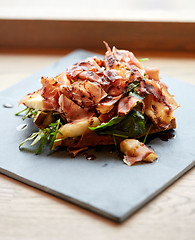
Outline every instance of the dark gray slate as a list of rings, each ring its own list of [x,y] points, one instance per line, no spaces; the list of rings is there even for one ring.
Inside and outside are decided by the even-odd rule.
[[[175,94],[176,100],[180,103],[181,107],[175,111],[178,128],[174,131],[175,137],[167,141],[163,141],[158,137],[156,137],[148,143],[156,152],[159,157],[158,160],[151,164],[141,164],[130,167],[124,164],[121,157],[111,153],[105,149],[97,152],[93,150],[87,152],[95,154],[96,159],[92,161],[87,160],[82,154],[75,158],[71,158],[65,150],[51,153],[45,147],[45,151],[38,156],[34,154],[34,148],[26,144],[22,152],[18,148],[19,144],[30,135],[35,128],[30,119],[22,121],[21,117],[13,115],[20,110],[17,106],[18,102],[24,95],[37,89],[40,87],[39,79],[42,75],[47,76],[54,76],[63,71],[70,65],[77,61],[95,54],[81,50],[77,50],[37,73],[12,87],[0,93],[0,122],[2,127],[0,142],[0,172],[8,176],[64,199],[116,221],[121,222],[128,218],[133,213],[144,205],[195,165],[195,155],[194,151],[195,133],[195,110],[194,106],[195,102],[195,87],[180,81],[167,77],[163,77],[163,81],[168,84],[170,92]],[[29,126],[22,131],[18,131],[16,127],[26,122]],[[12,104],[14,108],[5,108],[2,104]]]

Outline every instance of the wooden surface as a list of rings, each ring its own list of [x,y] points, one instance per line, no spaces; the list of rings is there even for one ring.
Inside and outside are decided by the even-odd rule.
[[[103,40],[107,41],[110,45],[115,44],[120,48],[127,48],[131,47],[132,51],[148,49],[148,50],[165,51],[182,51],[195,52],[195,22],[155,22],[133,21],[115,21],[75,20],[44,20],[20,19],[14,20],[0,19],[0,49],[5,49],[21,48],[25,49],[29,48],[34,49],[71,49],[78,48],[95,49],[93,48],[104,49]]]
[[[98,239],[105,240],[110,239],[117,240],[130,239],[139,240],[143,239],[148,240],[156,239],[161,240],[168,239],[186,240],[193,239],[195,235],[195,169],[192,169],[175,183],[143,208],[122,224],[118,224],[110,221],[50,195],[18,182],[0,174],[0,239],[6,240],[15,239],[13,240],[34,239],[38,240],[51,239],[85,239],[94,240]],[[52,62],[59,59],[64,53],[60,52],[51,54],[47,53],[18,53],[12,54],[4,52],[0,56],[0,91],[11,85],[19,81]],[[163,53],[163,56],[158,53],[148,54],[139,51],[138,57],[149,57],[150,60],[147,65],[159,67],[161,73],[195,84],[195,58],[191,55],[178,53],[173,55]]]
[[[99,0],[99,2],[87,0],[74,0],[70,1],[60,0],[51,1],[43,0],[35,0],[31,2],[24,0],[7,0],[1,2],[0,9],[0,49],[21,48],[25,49],[29,48],[34,49],[72,49],[76,48],[99,49],[104,49],[102,42],[103,40],[108,41],[111,45],[116,43],[119,48],[129,48],[129,45],[133,51],[136,50],[152,49],[158,51],[182,51],[195,52],[195,0],[178,0],[165,0],[161,1],[151,0],[146,1],[142,0],[135,1],[131,0]]]

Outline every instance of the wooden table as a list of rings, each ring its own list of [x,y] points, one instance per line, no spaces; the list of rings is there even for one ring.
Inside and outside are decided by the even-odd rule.
[[[0,239],[6,240],[15,239],[21,240],[32,239],[40,240],[49,239],[68,239],[72,240],[77,239],[99,239],[103,240],[108,239],[121,240],[125,239],[166,240],[172,239],[183,240],[193,239],[195,235],[195,169],[192,169],[175,183],[125,222],[121,224],[118,224],[52,196],[48,194],[11,179],[1,174],[0,175]],[[52,62],[57,60],[66,52],[53,52],[52,54],[40,52],[37,53],[23,52],[18,51],[14,53],[1,52],[0,57],[0,91],[19,81]],[[182,80],[188,82],[195,84],[195,57],[193,54],[177,53],[172,54],[164,53],[163,54],[155,53],[138,52],[138,57],[149,57],[150,61],[146,64],[160,67],[160,72]]]

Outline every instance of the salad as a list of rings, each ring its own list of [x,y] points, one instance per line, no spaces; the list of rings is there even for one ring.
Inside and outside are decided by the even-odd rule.
[[[115,48],[111,49],[106,42],[104,42],[107,49],[103,60],[96,57],[88,58],[82,61],[77,62],[55,77],[42,77],[41,80],[42,87],[38,90],[25,96],[20,100],[19,104],[24,104],[26,108],[17,114],[25,112],[24,118],[31,117],[38,130],[20,144],[20,149],[25,142],[32,141],[31,145],[38,144],[36,154],[40,153],[46,143],[49,142],[49,147],[51,151],[58,146],[65,146],[70,153],[76,156],[79,152],[98,145],[116,145],[124,155],[123,161],[129,165],[142,161],[151,162],[158,158],[154,150],[145,145],[147,136],[154,133],[176,128],[176,122],[173,112],[179,105],[168,91],[168,87],[164,83],[160,81],[158,68],[144,68],[141,63],[144,59],[138,60],[132,52]]]

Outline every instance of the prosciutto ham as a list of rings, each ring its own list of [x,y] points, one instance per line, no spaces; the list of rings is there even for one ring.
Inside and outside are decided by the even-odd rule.
[[[145,106],[145,113],[156,125],[161,127],[165,129],[169,127],[171,121],[174,117],[173,116],[173,112],[179,105],[168,92],[167,90],[167,86],[158,82],[150,80],[141,80],[140,83],[140,87],[138,91],[141,95],[147,94],[144,100]]]
[[[105,55],[105,64],[107,69],[119,68],[121,65],[126,67],[130,69],[132,67],[130,66],[135,66],[140,69],[144,69],[143,68],[141,64],[134,55],[133,53],[126,50],[119,50],[115,47],[114,46],[112,51],[106,42],[104,42],[106,46],[107,50],[106,54]]]
[[[123,161],[128,165],[132,165],[137,162],[144,161],[149,162],[153,162],[156,158],[157,160],[157,156],[155,153],[152,149],[147,147],[146,145],[139,141],[134,139],[125,139],[127,140],[123,140],[120,144],[120,149],[125,155]]]
[[[78,105],[73,101],[65,96],[66,95],[61,94],[59,98],[59,103],[61,111],[61,113],[64,113],[67,121],[69,122],[73,122],[77,120],[79,120],[88,119],[94,115],[94,114],[87,109],[83,108]]]
[[[133,139],[123,139],[131,136],[138,138],[147,133],[148,126],[146,126],[146,122],[151,125],[149,134],[176,127],[173,111],[179,106],[168,91],[167,86],[160,81],[158,68],[144,68],[132,52],[115,48],[111,49],[105,41],[107,50],[103,60],[93,57],[77,62],[55,77],[42,77],[41,80],[42,87],[38,90],[23,97],[20,102],[29,108],[38,111],[37,115],[32,114],[34,119],[35,125],[41,129],[48,127],[58,116],[58,126],[62,126],[57,131],[56,137],[52,149],[58,145],[67,146],[71,153],[76,154],[90,146],[115,144],[120,143],[120,150],[125,153],[124,161],[126,164],[131,165],[139,161],[152,161],[157,158],[153,150],[137,140]]]
[[[137,106],[140,108],[141,112],[144,112],[145,108],[145,105],[143,101],[138,98],[132,96],[129,96],[125,97],[119,101],[118,108],[118,115],[120,116],[124,116],[128,114],[131,110]]]
[[[149,79],[159,81],[160,80],[159,75],[159,69],[155,67],[151,68],[147,68],[149,67],[145,68],[145,73],[148,78]]]
[[[59,89],[60,85],[58,81],[54,78],[45,77],[47,78],[42,77],[41,79],[42,87],[43,85],[42,89],[39,90],[39,93],[43,98],[44,109],[56,111],[58,111],[59,107],[58,98],[59,100]]]

